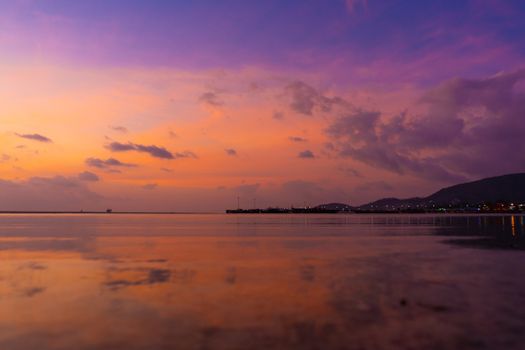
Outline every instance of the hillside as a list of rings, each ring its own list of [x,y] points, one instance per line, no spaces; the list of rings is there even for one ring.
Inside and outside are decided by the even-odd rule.
[[[411,208],[420,207],[427,208],[437,206],[462,205],[466,204],[475,205],[486,203],[507,202],[525,203],[525,173],[518,173],[494,177],[487,178],[476,181],[460,184],[444,188],[424,198],[419,197],[406,199],[386,198],[360,206],[359,209],[364,210],[388,210],[411,207]]]

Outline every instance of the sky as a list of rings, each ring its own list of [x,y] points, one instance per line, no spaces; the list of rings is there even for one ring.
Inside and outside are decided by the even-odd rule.
[[[269,1],[0,0],[0,210],[105,210],[219,211],[236,207],[238,197],[241,207],[298,206],[337,202],[359,205],[383,197],[426,196],[445,186],[486,177],[525,171],[525,2],[493,0],[445,1],[375,0]]]

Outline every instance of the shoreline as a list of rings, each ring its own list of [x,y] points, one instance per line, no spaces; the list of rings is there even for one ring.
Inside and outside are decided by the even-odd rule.
[[[314,215],[318,214],[325,215],[467,215],[471,216],[484,215],[525,215],[523,211],[516,212],[508,211],[490,211],[478,212],[450,211],[446,212],[442,211],[414,212],[392,211],[380,211],[374,212],[370,211],[346,212],[228,212],[223,211],[203,212],[189,212],[141,211],[114,211],[110,212],[102,211],[5,211],[0,211],[0,215],[5,214],[21,215],[25,214],[52,215],[76,214],[97,215],[109,215],[113,214],[120,215],[186,215],[190,214],[199,215],[205,214],[244,215],[304,215]]]

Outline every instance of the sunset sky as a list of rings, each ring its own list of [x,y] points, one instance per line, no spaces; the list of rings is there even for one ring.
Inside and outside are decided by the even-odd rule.
[[[525,2],[488,0],[452,1],[365,0],[275,1],[0,0],[0,210],[140,210],[217,211],[237,206],[238,196],[242,207],[267,206],[313,205],[336,201],[356,205],[383,197],[405,197],[429,194],[442,187],[479,178],[525,171]]]

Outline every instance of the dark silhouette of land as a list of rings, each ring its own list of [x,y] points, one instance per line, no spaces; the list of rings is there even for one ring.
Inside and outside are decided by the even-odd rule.
[[[426,197],[417,197],[405,199],[391,198],[385,198],[357,207],[357,211],[382,211],[417,210],[429,211],[436,210],[448,210],[452,209],[468,211],[525,211],[525,173],[518,173],[488,178],[444,188]]]
[[[226,210],[227,213],[334,213],[343,212],[366,213],[378,213],[407,212],[411,213],[426,212],[525,212],[525,173],[517,173],[488,178],[444,188],[426,197],[415,197],[406,199],[390,198],[384,198],[370,203],[355,207],[341,203],[320,204],[314,207],[292,208],[243,209]]]
[[[352,207],[346,204],[340,203],[330,203],[326,204],[322,204],[314,207],[293,207],[289,208],[271,207],[264,209],[257,208],[249,209],[230,209],[226,210],[226,213],[235,214],[242,213],[240,214],[261,213],[277,214],[282,213],[284,214],[289,213],[331,213],[348,212],[352,210]]]

